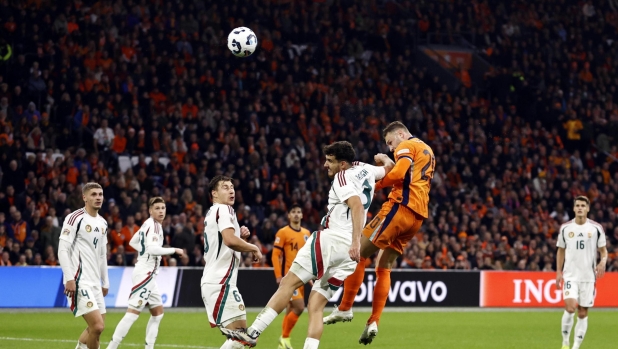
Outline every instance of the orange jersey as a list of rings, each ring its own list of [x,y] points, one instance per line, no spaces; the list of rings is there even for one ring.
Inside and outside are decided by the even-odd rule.
[[[300,232],[288,225],[280,229],[276,234],[274,246],[272,254],[272,262],[276,278],[283,277],[289,270],[298,252],[305,244],[310,235],[309,230],[301,227]]]
[[[383,179],[376,183],[376,190],[386,187],[393,186],[389,196],[389,200],[399,203],[407,207],[425,218],[428,218],[428,211],[429,193],[435,167],[435,158],[432,149],[425,143],[421,140],[415,137],[411,138],[400,143],[394,151],[396,165]]]

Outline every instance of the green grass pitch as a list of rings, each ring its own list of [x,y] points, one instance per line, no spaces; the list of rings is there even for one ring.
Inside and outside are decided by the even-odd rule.
[[[510,312],[506,311],[488,312],[475,311],[457,312],[388,312],[383,314],[379,329],[379,335],[368,348],[449,348],[457,349],[468,348],[561,348],[560,325],[562,310],[552,311]],[[22,312],[0,312],[0,348],[6,349],[41,348],[74,348],[77,339],[85,324],[84,320],[73,318],[69,312]],[[210,328],[206,315],[201,312],[180,312],[176,310],[167,312],[161,324],[156,348],[193,348],[212,349],[220,347],[225,339],[218,330]],[[358,338],[364,327],[364,322],[369,314],[357,312],[353,322],[326,326],[320,345],[321,349],[333,349],[364,348],[358,342]],[[592,309],[589,315],[588,331],[582,348],[616,348],[615,335],[616,311],[596,311]],[[121,348],[143,348],[145,329],[150,314],[142,314],[125,339]],[[277,349],[283,315],[279,316],[270,328],[260,337],[257,348]],[[300,318],[292,334],[292,343],[295,349],[302,349],[307,327],[307,313]],[[123,313],[113,312],[107,315],[106,328],[102,336],[102,349],[104,349]],[[248,313],[249,321],[253,320],[258,313]]]

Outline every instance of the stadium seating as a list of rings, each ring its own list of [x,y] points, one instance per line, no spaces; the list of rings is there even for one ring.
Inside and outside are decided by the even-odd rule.
[[[593,11],[575,2],[557,7],[552,1],[499,3],[491,1],[414,2],[394,1],[251,1],[231,0],[172,2],[118,0],[69,2],[39,1],[0,3],[0,54],[10,45],[12,56],[0,62],[0,246],[5,252],[0,265],[19,265],[21,255],[27,255],[26,264],[57,264],[54,236],[67,213],[80,207],[79,184],[93,179],[103,185],[106,202],[101,212],[112,230],[125,227],[129,217],[139,223],[147,217],[142,206],[150,195],[163,195],[169,206],[164,228],[168,244],[184,240],[190,257],[172,263],[201,266],[201,218],[210,204],[206,184],[215,174],[228,174],[236,178],[238,218],[255,235],[268,254],[276,231],[285,224],[285,208],[295,201],[303,204],[304,226],[318,230],[330,183],[322,169],[321,145],[344,138],[354,144],[360,161],[370,161],[375,153],[388,151],[381,139],[381,129],[392,120],[401,120],[433,147],[438,162],[431,193],[431,215],[399,261],[401,268],[541,270],[555,269],[555,240],[560,224],[572,217],[572,197],[586,194],[592,201],[590,217],[605,227],[610,253],[609,271],[618,269],[614,247],[618,242],[618,108],[615,90],[616,69],[615,10],[608,1]],[[411,59],[416,43],[429,39],[452,45],[455,37],[463,39],[492,66],[482,82],[450,92]],[[241,24],[254,29],[261,44],[254,56],[238,60],[225,47],[226,32]],[[110,239],[109,264],[132,264],[132,252]],[[377,194],[370,209],[374,213],[386,197],[386,191]],[[26,229],[24,240],[17,229]]]

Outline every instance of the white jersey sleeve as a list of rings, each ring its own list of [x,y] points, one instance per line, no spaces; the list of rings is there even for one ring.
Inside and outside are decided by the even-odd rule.
[[[369,171],[372,173],[376,181],[380,180],[385,177],[386,173],[386,171],[384,167],[380,166],[376,166],[362,162],[358,161],[355,161],[354,164],[356,166],[360,166]]]
[[[146,235],[146,252],[150,255],[155,256],[170,255],[175,253],[175,248],[162,248],[164,238],[160,224],[156,222],[153,222],[154,228],[152,232]]]
[[[216,222],[219,232],[223,232],[226,229],[232,228],[233,230],[235,227],[235,214],[233,210],[230,206],[218,208],[216,213],[217,217]]]

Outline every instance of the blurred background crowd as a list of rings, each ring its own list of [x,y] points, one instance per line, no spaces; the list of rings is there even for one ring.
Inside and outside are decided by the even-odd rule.
[[[354,144],[359,161],[372,162],[374,153],[388,152],[380,136],[383,126],[398,119],[433,148],[437,162],[431,193],[430,215],[399,261],[400,268],[441,269],[555,270],[555,239],[561,224],[573,218],[573,197],[584,194],[591,199],[590,218],[603,225],[608,239],[609,271],[618,270],[614,247],[618,242],[618,70],[618,2],[610,0],[596,2],[559,0],[521,1],[458,0],[425,2],[362,0],[251,1],[72,0],[0,1],[0,265],[57,265],[58,238],[65,215],[83,206],[81,184],[94,180],[104,187],[105,203],[100,213],[109,222],[109,265],[132,265],[136,257],[128,242],[148,215],[146,204],[149,196],[164,196],[168,214],[163,224],[167,245],[187,249],[187,257],[164,257],[163,265],[202,266],[202,219],[211,204],[207,187],[209,178],[221,173],[235,178],[237,216],[266,255],[260,263],[242,261],[245,267],[268,267],[275,232],[287,224],[285,211],[293,202],[303,205],[303,226],[315,231],[325,211],[330,182],[323,168],[322,145],[344,139]],[[413,52],[420,41],[429,38],[446,44],[463,35],[491,66],[482,88],[467,83],[453,92],[415,63]],[[252,28],[260,41],[255,55],[245,59],[233,58],[226,46],[227,32],[240,25]],[[369,212],[376,212],[389,192],[377,192]]]

